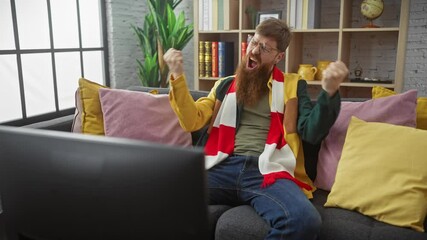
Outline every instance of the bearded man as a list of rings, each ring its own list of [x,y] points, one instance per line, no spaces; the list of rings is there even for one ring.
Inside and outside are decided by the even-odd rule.
[[[218,80],[207,97],[194,101],[189,92],[184,74],[182,52],[170,48],[164,56],[171,72],[170,85],[170,103],[178,117],[181,125],[186,131],[194,131],[208,125],[207,140],[205,144],[205,165],[208,171],[209,204],[222,204],[234,206],[245,204],[252,206],[255,210],[272,227],[265,239],[280,239],[294,240],[315,239],[320,229],[321,221],[320,215],[309,200],[315,188],[305,172],[301,140],[317,145],[326,136],[337,117],[340,109],[340,96],[338,91],[340,84],[348,74],[348,68],[340,61],[331,63],[323,74],[322,89],[314,106],[307,93],[307,83],[296,74],[285,74],[276,67],[277,63],[284,59],[286,50],[291,40],[291,32],[285,22],[275,19],[267,19],[257,26],[255,34],[248,45],[247,54],[238,67],[235,75]]]

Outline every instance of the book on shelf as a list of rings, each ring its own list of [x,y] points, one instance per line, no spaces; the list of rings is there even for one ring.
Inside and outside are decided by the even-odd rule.
[[[289,0],[290,13],[289,20],[289,26],[295,29],[312,29],[320,27],[320,14],[321,0]]]
[[[293,29],[297,28],[296,27],[296,13],[297,9],[296,4],[297,6],[297,0],[289,0],[289,17],[288,26]]]
[[[212,44],[212,77],[217,77],[219,76],[218,71],[218,43],[217,41],[213,41]]]
[[[212,18],[212,1],[214,0],[200,0],[199,3],[199,30],[211,30],[212,28],[213,19]]]
[[[218,42],[218,76],[220,77],[224,77],[235,74],[234,73],[234,42],[229,42],[222,41]]]
[[[295,21],[295,29],[302,29],[302,25],[303,11],[303,1],[305,0],[296,0],[296,4]]]
[[[214,31],[218,30],[218,14],[219,10],[218,5],[218,0],[210,0],[212,5],[212,13],[211,11],[212,19],[212,28],[209,30],[214,30]]]
[[[217,10],[218,17],[217,17],[218,19],[218,30],[224,30],[224,0],[218,0],[218,9],[217,7],[218,11]]]
[[[238,29],[239,19],[239,0],[200,0],[198,8],[199,10],[199,18],[198,16],[199,23],[199,30],[203,31],[207,31],[226,30]]]
[[[199,41],[199,73],[199,77],[204,77],[205,75],[205,52],[204,41]]]
[[[208,28],[204,30],[213,30],[213,0],[203,0],[207,2],[208,8],[207,12],[208,18]]]
[[[212,77],[212,45],[211,41],[206,41],[204,42],[205,50],[205,77]]]
[[[241,56],[242,60],[246,55],[246,52],[248,43],[245,41],[244,40],[241,44]]]
[[[307,24],[306,28],[309,29],[321,28],[320,27],[320,14],[321,0],[307,0]]]
[[[199,30],[204,30],[204,2],[205,1],[201,0],[198,3],[198,18]]]
[[[302,0],[302,27],[300,28],[304,29],[307,29],[308,10],[308,0]]]
[[[238,29],[239,19],[238,20],[239,14],[239,0],[223,0],[223,11],[224,25],[224,29],[222,30],[229,30]]]

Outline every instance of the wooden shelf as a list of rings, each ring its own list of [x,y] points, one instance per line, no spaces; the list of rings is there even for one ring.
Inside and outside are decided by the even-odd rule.
[[[393,80],[393,84],[371,83],[362,83],[346,82],[342,83],[341,92],[351,97],[365,97],[369,94],[373,86],[380,85],[398,92],[402,91],[403,85],[407,32],[408,26],[409,0],[386,0],[383,15],[373,22],[379,24],[381,28],[366,28],[360,27],[367,23],[360,13],[360,1],[352,0],[329,0],[321,2],[321,19],[320,27],[315,29],[293,29],[294,36],[286,53],[286,59],[279,67],[285,72],[297,72],[300,63],[309,63],[316,66],[318,60],[341,60],[347,65],[351,73],[349,79],[354,77],[353,70],[358,63],[362,65],[363,77]],[[252,20],[247,12],[249,8],[256,12],[272,10],[282,10],[282,19],[289,22],[290,14],[290,0],[272,0],[267,3],[262,0],[238,0],[237,9],[229,9],[238,16],[238,28],[233,30],[199,31],[199,2],[205,0],[195,0],[194,5],[194,39],[196,43],[200,41],[234,41],[235,68],[240,62],[241,50],[240,45],[242,41],[246,41],[248,35],[255,32]],[[218,78],[212,78],[198,77],[198,64],[195,64],[195,89],[209,90]],[[320,81],[307,81],[314,94],[321,88]],[[194,59],[198,63],[198,44],[195,44]]]
[[[336,33],[340,31],[339,29],[334,29],[330,28],[332,29],[295,29],[291,32],[298,33]]]
[[[396,27],[391,27],[387,28],[345,28],[341,31],[346,32],[394,32],[399,32],[400,29]]]

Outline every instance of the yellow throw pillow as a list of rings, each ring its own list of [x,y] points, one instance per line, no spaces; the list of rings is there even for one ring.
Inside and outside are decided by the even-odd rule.
[[[427,130],[427,97],[418,97],[417,100],[417,106],[416,110],[417,116],[416,120],[417,124],[417,128],[420,129]],[[372,89],[372,98],[376,98],[385,97],[397,94],[397,93],[391,90],[381,86],[374,86]]]
[[[341,158],[338,165],[335,181],[324,207],[337,207],[350,210],[354,210],[383,222],[402,227],[408,227],[420,232],[424,232],[423,224],[427,213],[427,163],[426,159],[427,153],[427,131],[417,129],[409,127],[376,122],[368,122],[352,117],[347,133]]]
[[[416,110],[417,114],[417,128],[425,130],[427,130],[427,97],[418,97],[417,100],[417,106]]]
[[[82,108],[81,115],[82,124],[81,129],[82,133],[92,134],[99,135],[104,135],[104,131],[103,116],[100,103],[99,92],[99,88],[107,88],[107,87],[92,81],[83,78],[79,78],[79,90],[81,101]]]
[[[374,86],[372,89],[372,98],[377,98],[390,96],[398,94],[394,91],[381,86]]]

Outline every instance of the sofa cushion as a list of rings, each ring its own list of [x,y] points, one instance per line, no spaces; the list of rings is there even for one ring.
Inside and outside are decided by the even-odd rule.
[[[416,112],[415,112],[417,90],[411,90],[404,93],[379,99],[373,99],[363,102],[342,102],[341,110],[337,119],[327,136],[322,143],[318,155],[317,174],[315,182],[316,187],[329,191],[334,183],[337,165],[340,158],[349,122],[353,115],[363,120],[373,122],[382,122],[400,125],[415,127]]]
[[[158,88],[154,87],[136,86],[132,86],[127,89],[129,90],[135,91],[150,92],[154,92],[158,94],[168,94],[169,92],[169,88]],[[190,90],[190,93],[192,97],[195,101],[202,97],[206,97],[207,96],[209,92],[207,91],[194,90]]]
[[[417,102],[417,111],[416,109],[417,115],[417,125],[416,127],[420,129],[427,130],[427,97],[418,97]]]
[[[251,206],[245,205],[234,207],[228,210],[221,215],[216,226],[215,239],[228,240],[239,240],[243,239],[248,240],[257,240],[264,239],[267,235],[270,229],[270,227],[266,221],[259,216]]]
[[[427,97],[419,97],[418,96],[417,101],[416,116],[417,114],[416,121],[416,127],[420,129],[427,130]],[[372,89],[372,98],[378,98],[396,95],[397,93],[392,90],[386,88],[381,86],[374,86]]]
[[[218,220],[224,212],[232,208],[231,206],[225,205],[209,205],[208,208],[208,228],[210,239],[213,240],[215,239],[216,223],[217,225]]]
[[[81,100],[81,104],[82,110],[78,109],[78,104],[76,107],[77,111],[81,112],[81,118],[82,122],[81,127],[81,132],[83,133],[99,135],[104,135],[103,117],[100,104],[99,95],[98,91],[102,88],[107,88],[107,87],[92,81],[80,77],[79,82],[79,91]]]
[[[80,88],[78,88],[75,92],[75,112],[71,128],[71,132],[78,133],[82,133],[82,108],[83,110],[82,102],[80,94]]]
[[[427,240],[427,233],[422,233],[406,228],[399,227],[375,220],[375,219],[357,212],[340,208],[332,208],[323,206],[326,201],[329,192],[320,189],[314,192],[313,204],[319,212],[322,218],[322,226],[321,231],[318,237],[319,240],[336,239],[367,240],[400,240],[404,239],[417,240]]]
[[[427,154],[427,131],[408,127],[376,122],[367,122],[353,117],[349,126],[341,158],[337,169],[336,180],[325,204],[326,207],[338,207],[356,211],[384,222],[398,226],[411,228],[420,232],[424,231],[424,222],[427,212],[427,162],[425,158]]]
[[[159,94],[168,94],[169,92],[169,88],[158,88],[154,87],[136,86],[132,86],[127,89],[129,90],[135,91],[150,92],[155,92]],[[206,127],[196,131],[195,131],[191,133],[192,137],[192,145],[196,146],[196,145],[201,137],[204,133],[207,128],[208,127]],[[202,97],[206,97],[209,93],[208,91],[193,90],[189,90],[192,97],[195,101]]]
[[[114,89],[107,89],[99,89],[99,93],[104,122],[105,136],[111,136],[151,141],[165,144],[189,147],[192,145],[191,134],[185,131],[180,127],[178,119],[171,107],[169,102],[169,98],[167,94],[154,94],[143,92]]]
[[[59,131],[69,132],[71,131],[71,127],[74,117],[73,115],[67,115],[65,116],[56,118],[44,121],[34,123],[22,126],[22,127],[38,129],[52,130]]]
[[[418,232],[410,229],[394,226],[374,219],[354,211],[338,208],[323,207],[329,193],[330,192],[319,189],[314,192],[313,204],[319,212],[323,221],[320,234],[317,239],[321,240],[336,239],[369,240],[400,240],[404,239],[419,240],[427,240],[427,234]],[[216,239],[227,240],[254,239],[264,239],[270,228],[268,224],[258,215],[252,207],[248,206],[238,206],[233,208],[221,205],[209,205],[209,211],[210,219],[218,219],[218,213],[224,212],[219,218],[216,224]],[[211,221],[211,225],[215,222]]]

